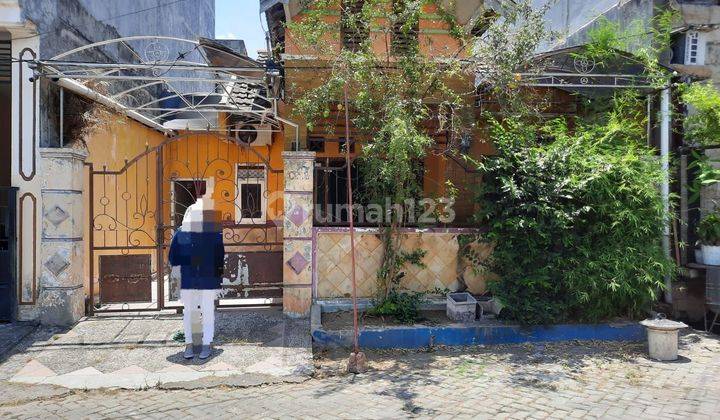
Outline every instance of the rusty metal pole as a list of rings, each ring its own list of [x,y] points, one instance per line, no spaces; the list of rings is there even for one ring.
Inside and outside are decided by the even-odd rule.
[[[89,227],[88,232],[88,240],[89,244],[88,248],[89,270],[89,292],[90,304],[88,310],[88,315],[93,317],[95,309],[94,282],[95,255],[94,250],[94,199],[94,167],[92,163],[85,163],[88,168],[89,173],[88,178],[88,194],[89,198],[88,215],[88,223]]]
[[[358,317],[357,296],[356,279],[355,256],[355,242],[354,233],[352,185],[352,177],[350,151],[349,114],[347,84],[344,87],[345,135],[345,149],[347,180],[347,188],[349,211],[349,224],[351,248],[351,270],[352,290],[353,312],[354,346],[354,351],[356,358],[359,353],[359,348],[358,337],[359,333],[358,328]]]
[[[157,310],[163,310],[165,306],[164,285],[165,287],[164,274],[164,232],[164,211],[163,188],[164,164],[164,148],[162,144],[156,147],[156,224],[156,262],[157,282],[156,286],[157,292]],[[151,175],[145,174],[149,177]]]

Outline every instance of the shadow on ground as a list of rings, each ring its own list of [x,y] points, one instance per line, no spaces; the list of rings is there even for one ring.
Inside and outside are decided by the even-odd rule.
[[[339,378],[316,391],[315,397],[329,393],[343,393],[349,385],[362,381],[387,381],[385,387],[376,386],[378,395],[391,396],[401,401],[405,412],[418,415],[438,415],[433,409],[424,407],[418,400],[417,388],[429,385],[441,389],[445,378],[436,374],[441,371],[455,379],[464,379],[469,382],[502,383],[509,386],[542,392],[552,392],[564,387],[569,388],[592,379],[592,372],[599,370],[616,370],[621,379],[639,385],[651,380],[644,372],[648,369],[661,368],[668,364],[692,363],[691,358],[681,355],[685,350],[701,341],[719,344],[718,336],[689,329],[680,335],[680,359],[672,362],[654,362],[647,357],[645,342],[574,341],[558,343],[546,343],[461,347],[437,347],[414,350],[367,350],[369,371],[362,375],[346,374],[346,365],[351,349],[342,348],[315,350],[315,378]]]

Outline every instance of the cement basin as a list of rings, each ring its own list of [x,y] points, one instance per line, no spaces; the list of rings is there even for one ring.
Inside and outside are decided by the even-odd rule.
[[[640,324],[646,327],[648,335],[648,341],[649,357],[655,360],[662,361],[672,361],[678,359],[678,331],[689,326],[683,323],[666,319],[663,315],[654,319],[647,319],[640,322]]]

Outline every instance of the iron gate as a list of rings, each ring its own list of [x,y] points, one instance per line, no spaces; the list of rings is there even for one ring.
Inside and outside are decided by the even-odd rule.
[[[17,188],[13,187],[0,187],[0,322],[8,322],[13,320],[17,300],[15,295],[16,269],[16,204]]]
[[[271,165],[271,146],[251,147],[230,137],[209,133],[177,136],[150,147],[115,170],[89,165],[89,204],[90,226],[89,243],[91,312],[146,311],[181,307],[179,301],[179,280],[172,278],[167,259],[170,242],[186,208],[204,188],[205,181],[211,177],[215,180],[215,204],[222,216],[226,257],[220,306],[237,306],[280,303],[282,296],[282,210],[283,171]]]

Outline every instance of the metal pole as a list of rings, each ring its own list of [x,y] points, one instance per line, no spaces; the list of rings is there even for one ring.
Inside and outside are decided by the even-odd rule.
[[[88,173],[89,173],[88,190],[89,201],[88,212],[88,221],[89,225],[88,234],[89,247],[88,245],[89,263],[89,289],[90,305],[88,311],[88,316],[93,316],[95,308],[94,307],[95,303],[94,288],[94,269],[95,265],[94,244],[94,229],[95,231],[94,222],[94,168],[92,163],[86,164],[89,168]]]
[[[350,151],[349,117],[347,84],[344,88],[345,126],[345,151],[346,163],[347,185],[348,202],[349,208],[349,222],[351,253],[351,271],[352,289],[353,311],[354,348],[356,356],[359,351],[358,334],[359,336],[358,325],[357,290],[356,283],[355,254],[355,244],[353,215],[352,178]]]
[[[661,192],[664,210],[666,214],[663,224],[663,232],[662,243],[663,253],[669,258],[671,258],[670,240],[670,192],[669,161],[671,120],[670,115],[670,86],[661,90],[661,122],[660,149],[663,178],[661,188]],[[672,303],[672,285],[670,275],[665,275],[665,299],[666,303]]]
[[[164,278],[164,211],[163,189],[164,163],[163,157],[164,147],[161,145],[156,148],[156,220],[157,224],[156,241],[157,286],[157,296],[158,300],[157,304],[158,310],[164,309],[164,287],[165,283]]]
[[[647,145],[651,147],[652,129],[652,95],[648,94],[646,100],[647,98],[647,125],[646,129],[647,133],[646,132],[647,138]]]
[[[61,85],[59,93],[60,110],[59,123],[59,139],[60,147],[63,148],[64,146],[64,89]]]

